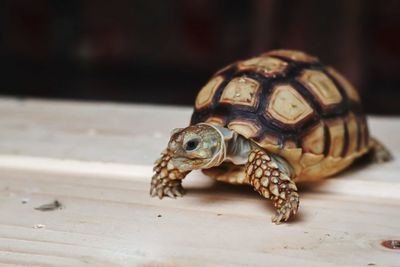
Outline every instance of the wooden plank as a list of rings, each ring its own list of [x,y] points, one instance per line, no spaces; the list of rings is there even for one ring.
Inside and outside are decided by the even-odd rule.
[[[400,168],[398,160],[388,164],[358,167],[319,184],[302,189],[300,215],[293,222],[277,226],[270,223],[273,208],[248,187],[239,187],[217,183],[197,172],[190,174],[184,184],[188,192],[181,200],[149,198],[149,181],[152,163],[166,143],[171,128],[186,126],[191,110],[183,108],[28,100],[0,99],[0,266],[293,266],[372,266],[400,266],[400,252],[381,247],[380,242],[387,239],[400,239],[400,191],[398,175]],[[400,128],[400,118],[370,118],[372,133],[390,146],[396,157],[400,154],[400,146],[396,134]],[[63,204],[63,209],[45,212],[34,209],[57,199]]]
[[[161,200],[148,198],[148,179],[111,179],[87,176],[56,175],[10,171],[2,171],[1,177],[0,206],[2,213],[0,220],[0,263],[46,266],[264,266],[287,266],[295,264],[299,266],[368,266],[369,262],[380,266],[398,266],[400,254],[380,247],[380,241],[387,239],[400,238],[399,211],[400,203],[391,199],[323,194],[310,191],[302,193],[301,213],[298,219],[290,223],[277,226],[270,223],[271,206],[248,188],[215,184],[209,179],[189,179],[186,184],[189,193],[180,200],[168,199]],[[42,212],[33,208],[58,199],[65,207],[60,210]],[[37,224],[45,225],[42,229],[32,228]]]
[[[142,164],[148,165],[153,162],[167,142],[172,128],[187,125],[190,118],[191,108],[162,107],[158,108],[151,106],[96,103],[84,103],[62,101],[23,100],[5,99],[0,99],[0,153],[8,155],[27,155],[41,157],[94,161]]]

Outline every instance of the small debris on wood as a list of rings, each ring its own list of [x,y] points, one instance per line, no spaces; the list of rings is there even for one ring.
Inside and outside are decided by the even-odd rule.
[[[392,249],[400,249],[400,240],[385,240],[383,241],[382,241],[381,245],[387,248]]]
[[[61,209],[63,207],[61,203],[57,200],[56,200],[52,202],[47,204],[44,204],[40,206],[35,208],[35,210],[44,211],[52,211],[57,209]]]
[[[368,263],[368,266],[375,266],[377,264],[373,263]]]
[[[21,201],[22,204],[26,204],[30,201],[29,200],[28,198],[25,198],[21,199]]]
[[[220,213],[218,213],[217,216],[222,216],[222,214]]]
[[[46,227],[46,225],[42,224],[37,224],[33,225],[33,228],[36,229],[42,229]]]
[[[159,218],[161,218],[163,216],[160,214],[156,216]]]

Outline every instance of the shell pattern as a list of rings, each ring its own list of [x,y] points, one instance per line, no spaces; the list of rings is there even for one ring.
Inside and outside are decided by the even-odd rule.
[[[211,79],[200,91],[196,99],[194,112],[190,123],[208,122],[227,127],[254,141],[264,148],[280,155],[287,159],[295,169],[296,174],[304,174],[309,177],[318,177],[327,176],[337,172],[349,165],[355,158],[363,154],[368,150],[369,142],[369,135],[366,120],[361,107],[360,98],[356,90],[342,75],[332,68],[324,66],[314,57],[299,51],[281,50],[275,50],[247,60],[237,62],[226,67],[216,73]]]

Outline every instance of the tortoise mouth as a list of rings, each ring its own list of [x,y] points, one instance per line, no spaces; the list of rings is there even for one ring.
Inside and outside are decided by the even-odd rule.
[[[210,159],[198,158],[194,159],[183,157],[176,157],[172,159],[172,162],[175,167],[182,171],[188,171],[196,169],[200,169],[205,165],[206,165],[209,160]]]

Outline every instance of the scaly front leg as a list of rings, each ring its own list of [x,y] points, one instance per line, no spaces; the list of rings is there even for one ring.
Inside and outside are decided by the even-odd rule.
[[[295,184],[291,179],[283,168],[279,166],[278,162],[272,158],[264,151],[256,149],[250,153],[246,169],[246,173],[247,177],[254,189],[267,199],[271,199],[276,209],[276,213],[272,218],[272,222],[279,224],[283,221],[287,221],[291,214],[296,214],[298,209],[299,201],[299,196],[297,192],[297,188]]]
[[[161,153],[161,158],[156,161],[153,170],[156,173],[152,176],[150,194],[152,197],[157,196],[161,199],[165,196],[168,196],[174,198],[177,196],[183,196],[184,192],[181,183],[182,179],[190,172],[183,172],[178,170],[173,164],[171,160],[171,154],[168,149]]]

